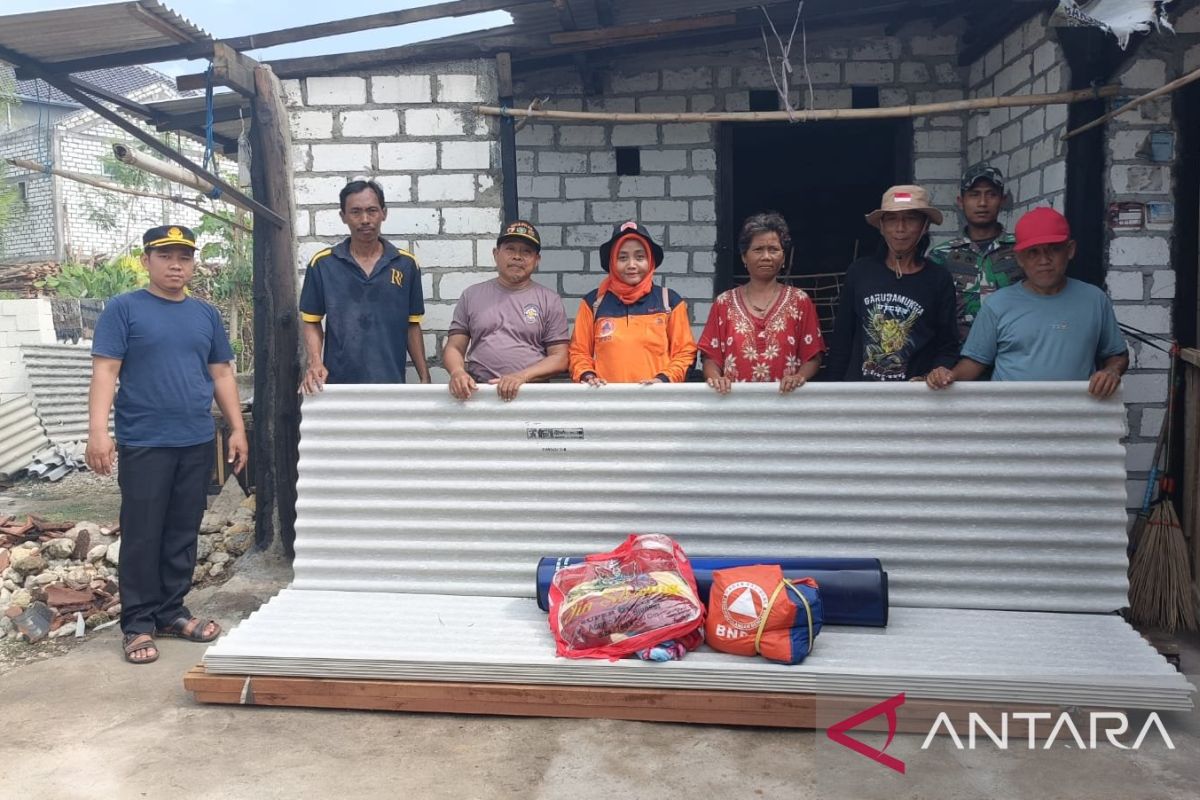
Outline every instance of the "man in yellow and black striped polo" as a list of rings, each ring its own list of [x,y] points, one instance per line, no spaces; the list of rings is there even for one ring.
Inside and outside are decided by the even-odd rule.
[[[300,387],[307,395],[321,390],[325,383],[406,383],[406,365],[410,356],[421,383],[430,383],[420,323],[424,312],[420,271],[412,254],[399,249],[379,235],[387,213],[383,189],[374,181],[359,180],[348,183],[339,194],[341,220],[349,227],[350,236],[334,247],[319,251],[308,264],[300,300],[304,342],[309,364]]]

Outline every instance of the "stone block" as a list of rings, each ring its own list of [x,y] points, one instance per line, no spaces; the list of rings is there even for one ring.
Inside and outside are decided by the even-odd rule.
[[[535,151],[525,150],[518,150],[516,155],[517,169],[517,173],[530,173],[535,171]]]
[[[849,62],[844,65],[845,83],[853,85],[874,85],[892,83],[895,79],[895,65],[888,62],[876,62],[864,61],[862,62]]]
[[[896,37],[875,37],[860,39],[850,48],[850,58],[857,61],[880,61],[893,60],[899,58],[901,49],[900,42]]]
[[[563,272],[581,272],[585,270],[585,259],[583,251],[573,250],[550,250],[542,249],[541,258],[538,269],[542,271]]]
[[[580,201],[561,202],[552,201],[548,202],[538,202],[537,207],[537,218],[539,222],[554,223],[576,223],[584,221],[586,208],[584,202]]]
[[[715,226],[699,224],[695,225],[671,224],[669,228],[669,247],[713,247],[716,243],[716,230]]]
[[[366,80],[360,77],[344,76],[334,76],[330,77],[315,77],[307,78],[307,106],[337,106],[360,105],[366,103]]]
[[[941,130],[937,131],[919,131],[914,134],[914,151],[918,153],[956,153],[961,152],[962,144],[962,133],[958,130]]]
[[[1012,94],[1014,89],[1031,81],[1033,76],[1032,63],[1032,54],[1026,54],[1020,57],[996,74],[994,81],[994,91],[997,96]]]
[[[435,174],[419,176],[417,186],[417,200],[424,203],[449,202],[462,202],[475,200],[476,186],[474,174]]]
[[[1000,130],[1001,146],[1005,151],[1011,152],[1020,146],[1022,140],[1021,133],[1021,124],[1019,120],[1008,124]]]
[[[643,73],[625,74],[620,73],[611,75],[610,82],[613,93],[639,93],[659,90],[660,84],[660,74],[656,72],[641,72]]]
[[[651,222],[688,221],[690,208],[689,203],[685,201],[648,200],[641,203],[641,220]]]
[[[399,135],[399,119],[397,113],[392,110],[374,109],[372,110],[344,111],[339,114],[342,136],[347,138],[364,137],[374,138]]]
[[[372,103],[383,104],[419,104],[432,102],[431,76],[427,75],[377,75],[370,78]]]
[[[522,198],[539,198],[556,199],[562,197],[561,180],[558,176],[536,176],[520,175],[517,180],[518,196]]]
[[[713,142],[713,134],[712,125],[705,123],[677,123],[662,125],[663,144],[690,144],[694,143],[707,144]]]
[[[471,267],[475,266],[475,249],[473,243],[468,240],[454,240],[420,239],[413,243],[413,253],[423,267],[447,268]]]
[[[593,151],[588,156],[588,161],[589,171],[593,173],[610,174],[616,172],[616,167],[615,154],[611,151]]]
[[[518,145],[523,147],[540,146],[551,146],[554,142],[554,126],[546,124],[532,124],[516,132],[516,141]]]
[[[1150,298],[1170,300],[1175,298],[1176,288],[1176,273],[1170,269],[1163,269],[1161,270],[1155,270],[1152,274],[1152,281],[1150,294]]]
[[[691,208],[692,220],[698,222],[716,222],[715,202],[712,200],[699,200],[691,202]]]
[[[1133,304],[1114,304],[1114,309],[1119,322],[1152,334],[1169,334],[1171,330],[1171,312],[1169,307],[1165,305]],[[1127,396],[1126,402],[1131,402]]]
[[[713,69],[709,67],[690,67],[688,68],[663,70],[661,76],[661,86],[664,91],[680,90],[691,91],[705,90],[713,88]]]
[[[564,273],[561,277],[562,292],[566,295],[572,297],[580,297],[597,288],[599,280],[595,274],[583,273],[578,274]]]
[[[384,235],[422,235],[437,234],[439,231],[440,213],[438,208],[394,207],[389,209],[388,215],[382,225],[381,230]]]
[[[658,126],[653,124],[621,124],[614,127],[611,137],[612,145],[616,147],[654,145],[659,144],[659,133]]]
[[[910,49],[913,55],[922,56],[942,56],[953,55],[957,54],[958,38],[953,35],[934,36],[930,35],[915,35],[909,41]]]
[[[1170,264],[1170,251],[1169,240],[1163,236],[1119,236],[1109,241],[1109,263],[1114,266],[1166,266]]]
[[[1165,408],[1159,408],[1149,407],[1142,410],[1139,429],[1139,433],[1143,438],[1156,439],[1162,425],[1166,412]]]
[[[586,224],[572,225],[564,228],[564,245],[569,247],[594,248],[609,240],[613,224],[622,220],[617,220],[613,223],[588,225]]]
[[[927,65],[921,62],[904,62],[900,64],[900,80],[902,83],[921,84],[929,82],[930,77]]]
[[[438,166],[437,144],[432,142],[379,142],[378,148],[379,169],[409,172],[435,170]]]
[[[454,141],[440,143],[441,169],[488,171],[492,166],[492,156],[493,144],[488,141]]]
[[[1111,270],[1107,273],[1105,281],[1108,293],[1113,300],[1120,301],[1140,301],[1144,299],[1145,293],[1145,275],[1139,271],[1123,271]]]
[[[568,152],[544,151],[538,153],[537,158],[538,171],[542,173],[555,173],[576,174],[588,172],[588,158],[586,153]]]
[[[670,196],[675,197],[710,197],[714,195],[715,189],[712,178],[705,176],[693,176],[675,175],[670,177]]]
[[[331,139],[333,134],[333,114],[328,111],[299,110],[290,112],[290,127],[293,138],[301,140],[309,139],[326,140]]]
[[[717,261],[717,254],[710,250],[705,251],[694,251],[692,254],[692,270],[697,273],[714,273]]]
[[[1150,372],[1148,373],[1126,374],[1122,382],[1122,399],[1126,404],[1137,403],[1161,403],[1166,400],[1168,383],[1168,376],[1166,372]]]
[[[328,237],[333,236],[347,236],[347,225],[341,220],[339,209],[323,209],[315,211],[314,218],[314,229],[315,235]]]
[[[558,132],[559,144],[564,147],[603,147],[607,145],[608,136],[606,127],[599,124],[590,124],[588,125],[564,125],[559,127]]]
[[[467,208],[447,208],[442,210],[442,214],[445,234],[493,234],[500,229],[501,215],[500,209],[495,208],[469,207]]]
[[[684,96],[648,96],[637,99],[638,112],[647,113],[683,113],[687,111],[688,103],[688,98]]]
[[[457,110],[445,108],[433,108],[431,109],[409,109],[404,111],[405,131],[408,136],[417,137],[435,137],[458,136],[466,135],[466,130],[462,116]]]
[[[693,95],[689,100],[689,111],[697,113],[705,113],[717,110],[717,104],[715,95]]]
[[[601,96],[599,97],[590,97],[586,99],[587,110],[592,111],[620,113],[632,113],[636,111],[636,100],[631,97],[615,97]]]
[[[1056,62],[1065,61],[1065,57],[1059,52],[1059,48],[1056,42],[1050,41],[1046,41],[1037,46],[1033,53],[1033,72],[1040,75],[1050,69]]]
[[[448,74],[436,76],[437,88],[436,99],[438,103],[477,103],[484,102],[489,99],[483,91],[477,76],[464,74]]]
[[[302,176],[294,178],[293,189],[297,205],[324,205],[337,204],[340,190],[348,183],[344,177],[336,176]]]
[[[312,160],[312,171],[317,172],[366,173],[372,172],[372,144],[311,144]]]
[[[716,171],[716,154],[714,150],[708,149],[691,150],[692,171]]]
[[[696,300],[709,301],[713,299],[713,279],[708,277],[682,277],[670,276],[663,281],[669,289],[676,291],[687,300]]]
[[[1025,141],[1030,141],[1036,139],[1045,133],[1045,113],[1043,108],[1036,108],[1027,113],[1022,119],[1022,136]]]
[[[1143,129],[1133,129],[1131,130],[1118,130],[1110,131],[1108,137],[1109,150],[1113,161],[1124,161],[1139,159],[1139,151],[1147,148],[1150,131]]]
[[[1110,188],[1114,194],[1163,194],[1169,191],[1170,185],[1168,168],[1164,166],[1138,165],[1113,165],[1110,169]]]
[[[1060,192],[1065,191],[1066,171],[1066,161],[1059,161],[1046,166],[1043,172],[1043,191],[1047,193]]]
[[[961,177],[962,167],[961,158],[920,157],[915,160],[914,169],[914,176],[918,182],[937,180],[957,180]]]
[[[590,204],[591,210],[591,217],[593,222],[614,225],[627,220],[636,219],[638,215],[636,201],[598,201]]]
[[[1030,166],[1031,148],[1027,146],[1022,146],[1013,151],[1010,157],[1009,174],[1010,177],[1020,176],[1028,170]]]
[[[296,79],[286,79],[281,81],[281,85],[284,95],[285,106],[289,108],[298,108],[304,105],[302,96],[301,81]]]
[[[619,176],[618,181],[618,189],[617,196],[622,198],[633,197],[665,197],[665,178],[660,176]]]
[[[1042,192],[1041,185],[1041,172],[1031,172],[1021,177],[1019,184],[1017,196],[1017,201],[1023,203],[1032,201],[1038,197]]]
[[[683,172],[687,170],[688,160],[688,150],[669,150],[644,149],[640,155],[642,172]]]
[[[569,199],[594,198],[608,199],[612,194],[611,179],[607,177],[564,177],[565,197]]]
[[[942,84],[961,84],[962,80],[962,71],[950,62],[940,62],[934,65],[934,77],[937,83]]]

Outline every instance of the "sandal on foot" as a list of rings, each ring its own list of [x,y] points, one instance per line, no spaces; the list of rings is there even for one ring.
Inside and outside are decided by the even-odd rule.
[[[144,633],[126,633],[123,638],[124,657],[127,662],[133,664],[148,664],[158,660],[159,654],[152,635]],[[135,653],[143,650],[152,650],[154,655],[150,656],[135,657]]]
[[[181,616],[164,628],[158,629],[155,635],[181,638],[189,641],[204,643],[214,641],[222,632],[221,626],[214,620],[201,620],[195,617],[190,618]],[[210,636],[204,636],[202,631],[211,624],[215,626],[215,630]]]

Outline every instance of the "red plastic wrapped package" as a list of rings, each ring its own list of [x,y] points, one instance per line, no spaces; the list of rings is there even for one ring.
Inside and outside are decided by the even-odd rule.
[[[632,535],[612,552],[587,556],[587,561],[558,570],[549,588],[549,624],[555,637],[557,655],[572,658],[607,658],[615,660],[671,639],[690,650],[702,643],[705,608],[699,597],[691,566],[681,547],[671,537],[656,534]]]

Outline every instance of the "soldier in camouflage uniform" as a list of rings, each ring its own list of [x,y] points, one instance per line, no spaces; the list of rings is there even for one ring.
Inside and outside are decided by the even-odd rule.
[[[1021,281],[1024,276],[1014,252],[1015,240],[997,220],[1005,198],[1003,177],[998,169],[985,163],[971,166],[963,175],[957,204],[967,221],[963,236],[938,245],[928,255],[929,260],[946,268],[954,279],[957,297],[957,318],[961,342],[965,341],[984,298],[996,290]]]

